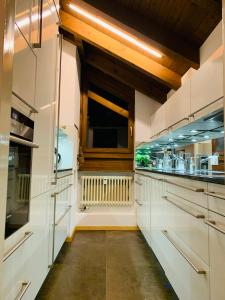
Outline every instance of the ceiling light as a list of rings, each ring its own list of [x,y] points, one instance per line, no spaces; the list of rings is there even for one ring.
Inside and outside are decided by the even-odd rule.
[[[171,138],[168,139],[170,140],[168,141],[173,142],[173,139]]]
[[[162,54],[143,43],[136,38],[131,36],[124,32],[120,30],[100,19],[91,14],[85,10],[76,5],[69,3],[68,5],[70,9],[81,15],[95,23],[108,30],[114,34],[138,47],[152,55],[153,55],[158,58],[162,58]]]
[[[195,139],[190,140],[193,142],[194,142],[198,141]]]
[[[224,130],[220,132],[224,134],[224,131]]]
[[[177,136],[180,138],[184,138],[184,136],[182,135]]]
[[[209,139],[209,136],[207,135],[204,136],[205,139]]]
[[[195,129],[191,130],[191,133],[198,133],[198,130],[193,130]]]

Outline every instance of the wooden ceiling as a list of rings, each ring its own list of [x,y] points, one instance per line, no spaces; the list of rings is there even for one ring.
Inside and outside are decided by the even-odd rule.
[[[84,61],[89,67],[98,71],[121,83],[139,91],[162,103],[166,100],[166,96],[170,88],[177,89],[180,85],[182,76],[190,67],[199,68],[199,48],[222,18],[222,7],[221,0],[115,0],[111,1],[99,0],[87,0],[83,1],[79,0],[63,0],[62,3],[61,17],[62,21],[61,28],[66,31],[73,35],[73,41],[78,45]],[[73,3],[92,14],[127,33],[131,36],[136,37],[141,41],[162,53],[162,58],[157,58],[121,39],[102,28],[73,11],[68,7],[68,3]]]

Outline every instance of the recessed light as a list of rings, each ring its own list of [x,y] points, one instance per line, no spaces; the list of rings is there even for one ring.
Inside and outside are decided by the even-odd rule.
[[[156,144],[157,148],[159,145],[160,144]]]
[[[192,131],[191,129],[191,133],[198,133],[198,130],[193,129]]]
[[[182,134],[177,137],[179,138],[184,138],[184,136]]]
[[[68,4],[68,5],[70,9],[81,15],[86,18],[99,25],[105,29],[109,31],[123,39],[129,42],[147,52],[152,55],[153,55],[158,58],[162,58],[162,54],[146,45],[146,44],[140,41],[135,37],[133,37],[115,27],[104,21],[95,16],[87,11],[76,5],[71,3]]]
[[[169,141],[172,142],[173,142],[173,138],[169,138]]]
[[[223,131],[220,132],[223,133],[224,133],[224,129]]]
[[[207,135],[204,136],[205,139],[209,139],[209,136]]]
[[[194,142],[198,141],[195,139],[190,140],[193,142]]]
[[[178,147],[178,144],[175,144],[174,147]]]

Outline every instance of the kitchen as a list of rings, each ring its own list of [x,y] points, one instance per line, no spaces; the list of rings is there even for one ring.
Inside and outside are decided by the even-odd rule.
[[[225,278],[225,251],[224,128],[224,20],[222,14],[222,1],[182,1],[169,4],[163,0],[157,2],[118,0],[114,2],[84,0],[63,1],[53,0],[5,0],[0,3],[0,133],[1,180],[0,211],[0,300],[19,299],[124,299],[197,299],[225,299],[223,283]],[[59,268],[75,273],[65,275]],[[177,18],[170,18],[173,14],[177,7]],[[100,262],[96,267],[94,253]],[[151,262],[157,270],[154,274]]]

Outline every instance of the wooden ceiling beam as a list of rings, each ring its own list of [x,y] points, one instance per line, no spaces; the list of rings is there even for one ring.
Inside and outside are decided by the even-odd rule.
[[[88,97],[98,103],[109,109],[126,118],[130,117],[129,116],[129,112],[125,109],[124,109],[108,100],[101,96],[91,91],[88,91]]]
[[[200,65],[199,45],[196,45],[186,39],[182,36],[158,24],[144,16],[137,13],[137,12],[122,5],[116,1],[94,0],[83,0],[88,4],[94,7],[112,18],[113,18],[125,25],[140,33],[144,36],[148,38],[150,44],[154,47],[173,60],[177,60],[181,64],[185,64],[196,69],[198,69]],[[204,1],[208,3],[211,2],[216,2],[211,0],[190,0],[202,5]],[[216,4],[210,4],[216,10],[218,5]]]
[[[100,48],[109,53],[117,58],[122,60],[126,62],[149,75],[158,80],[167,86],[173,89],[178,89],[181,84],[181,76],[177,73],[171,70],[143,54],[119,41],[112,37],[88,24],[67,12],[61,10],[60,14],[62,22],[61,27],[66,30],[78,36],[82,39]]]
[[[134,69],[122,62],[118,61],[109,55],[99,50],[92,47],[90,51],[85,47],[85,58],[86,64],[95,68],[119,81],[144,94],[161,103],[164,103],[167,99],[167,94],[169,89],[150,77]],[[88,79],[92,77],[94,82],[95,78],[94,71],[89,71]]]
[[[86,67],[86,71],[88,84],[89,88],[92,85],[103,90],[124,101],[129,102],[134,100],[134,89],[109,75],[102,71],[87,64]]]

